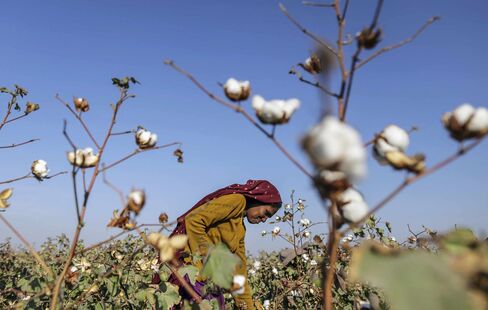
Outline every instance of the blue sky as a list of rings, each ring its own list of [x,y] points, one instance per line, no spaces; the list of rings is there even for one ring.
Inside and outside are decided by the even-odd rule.
[[[138,222],[156,222],[159,212],[167,212],[173,219],[209,192],[227,184],[244,182],[251,177],[268,179],[277,185],[285,199],[294,188],[297,196],[307,199],[307,217],[322,221],[326,215],[309,181],[260,133],[239,115],[213,102],[186,79],[162,63],[167,57],[190,71],[214,92],[221,94],[218,84],[231,76],[252,81],[253,93],[269,98],[299,98],[303,103],[288,125],[278,128],[277,137],[304,165],[311,168],[298,143],[303,134],[317,121],[322,100],[316,90],[287,74],[291,66],[305,59],[314,46],[310,39],[298,31],[279,10],[277,1],[12,1],[1,2],[4,13],[0,21],[3,43],[0,52],[0,86],[10,86],[17,83],[31,91],[27,99],[39,103],[42,108],[28,118],[5,127],[0,133],[1,146],[38,137],[41,141],[15,149],[1,150],[3,165],[0,180],[21,176],[28,171],[33,160],[41,158],[47,161],[52,172],[71,169],[65,157],[69,147],[62,135],[63,118],[68,120],[68,130],[79,146],[93,146],[72,117],[54,98],[57,92],[68,101],[73,96],[85,96],[91,101],[91,111],[84,117],[100,141],[110,119],[110,104],[116,100],[117,91],[111,84],[111,77],[134,76],[142,83],[131,90],[138,96],[124,107],[116,127],[120,132],[142,125],[159,135],[159,143],[182,141],[186,162],[180,166],[171,155],[172,149],[141,154],[108,172],[109,179],[126,192],[135,187],[146,189],[148,202]],[[367,141],[390,122],[406,128],[416,124],[421,130],[412,135],[409,152],[425,152],[430,165],[454,152],[457,148],[440,124],[440,115],[465,101],[477,106],[487,106],[488,64],[485,57],[488,2],[480,0],[460,5],[456,1],[386,1],[379,23],[385,31],[382,46],[397,42],[409,36],[432,15],[443,17],[412,44],[386,54],[360,69],[355,78],[348,118]],[[485,179],[488,172],[488,145],[484,143],[464,158],[407,189],[380,212],[381,218],[392,222],[396,236],[406,236],[408,222],[416,230],[423,224],[441,231],[457,225],[469,225],[479,233],[486,233],[488,202]],[[76,222],[70,176],[63,176],[44,182],[25,180],[15,183],[11,207],[4,215],[35,244],[61,233],[72,234]],[[99,180],[90,203],[82,238],[91,244],[117,232],[105,227],[114,208],[120,208],[118,196]],[[309,29],[333,42],[337,31],[333,10],[303,6],[299,1],[282,1],[290,13]],[[402,181],[404,175],[379,165],[370,157],[368,178],[357,186],[373,206]],[[369,23],[376,1],[351,1],[346,32],[353,34]],[[260,238],[258,233],[272,225],[248,225],[248,250],[280,248],[284,244]],[[105,160],[111,162],[131,152],[135,146],[131,135],[111,140]],[[0,225],[0,239],[11,236],[5,225]],[[351,45],[346,52],[350,55],[355,49]]]

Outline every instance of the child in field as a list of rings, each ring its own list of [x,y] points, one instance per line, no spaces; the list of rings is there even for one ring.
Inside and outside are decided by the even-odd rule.
[[[188,235],[188,243],[183,252],[178,255],[180,262],[188,264],[191,260],[191,254],[199,254],[204,257],[211,246],[222,242],[241,259],[241,263],[236,270],[235,275],[244,275],[246,279],[244,293],[234,296],[237,305],[244,309],[255,309],[250,288],[247,281],[246,254],[244,241],[246,230],[243,221],[246,217],[249,223],[254,224],[264,222],[275,214],[282,204],[280,195],[276,187],[266,180],[249,180],[244,184],[234,184],[218,190],[204,197],[189,210],[178,218],[178,224],[171,235],[184,234]],[[222,309],[224,309],[224,297],[220,296],[203,296],[203,298],[216,297]],[[199,282],[194,288],[199,293],[201,287],[205,283]],[[184,297],[188,296],[184,290],[180,288],[180,292]],[[156,274],[153,283],[159,283],[159,278]],[[175,279],[169,279],[174,283],[180,285]]]

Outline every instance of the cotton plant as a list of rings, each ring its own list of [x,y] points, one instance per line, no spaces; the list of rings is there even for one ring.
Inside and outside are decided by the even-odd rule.
[[[405,153],[409,144],[409,135],[405,130],[395,125],[389,125],[384,128],[382,132],[375,138],[373,148],[372,147],[373,157],[382,165],[389,165],[395,169],[400,170],[406,170],[418,174],[422,172],[425,168],[425,156],[422,154],[417,154],[410,156]]]
[[[31,172],[37,180],[41,181],[45,179],[48,176],[49,170],[47,166],[47,162],[41,159],[34,161],[31,166]]]
[[[247,81],[240,81],[233,78],[229,78],[223,86],[226,97],[232,101],[237,102],[243,101],[248,99],[249,96],[251,91],[250,82],[246,80]]]
[[[273,99],[275,100],[265,100],[261,95],[254,95],[252,101],[252,106],[255,111],[256,115],[260,121],[264,124],[270,124],[275,125],[284,124],[288,122],[293,114],[298,109],[300,105],[300,101],[294,98],[285,100]]]
[[[147,149],[152,148],[156,145],[157,141],[157,134],[151,132],[147,130],[143,127],[139,126],[135,134],[135,139],[136,143],[140,149]]]
[[[67,157],[69,162],[73,165],[82,168],[90,168],[96,166],[99,160],[99,154],[95,154],[93,153],[93,149],[89,147],[82,149],[76,149],[75,151],[71,151],[67,153]]]
[[[445,127],[449,132],[452,138],[458,141],[474,138],[480,138],[488,133],[488,109],[484,107],[475,108],[470,103],[463,103],[451,112],[446,112],[441,119]]]

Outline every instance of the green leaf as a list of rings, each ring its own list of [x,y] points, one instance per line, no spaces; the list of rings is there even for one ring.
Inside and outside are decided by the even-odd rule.
[[[354,251],[351,266],[351,275],[353,280],[358,280],[379,288],[384,291],[393,309],[400,310],[422,309],[437,310],[443,310],[472,309],[465,285],[459,276],[450,269],[444,256],[431,254],[419,251],[413,251],[387,255],[378,253],[389,251],[380,245],[374,246],[365,245]]]
[[[477,242],[477,239],[472,230],[465,228],[461,228],[452,231],[447,234],[441,243],[444,248],[451,253],[458,254],[464,251],[469,249],[470,246]]]
[[[186,265],[186,266],[179,268],[178,271],[183,278],[186,274],[189,278],[191,283],[195,285],[197,274],[198,276],[199,271],[200,270],[196,267],[192,265]]]
[[[166,282],[163,289],[159,292],[155,292],[156,302],[156,308],[159,309],[169,309],[180,302],[181,298],[179,294],[179,287],[170,283]]]
[[[226,289],[230,289],[233,281],[233,275],[235,271],[236,266],[240,261],[240,259],[228,249],[226,245],[219,243],[213,248],[211,250],[208,257],[206,262],[203,268],[202,275],[209,278],[217,285],[221,287]]]

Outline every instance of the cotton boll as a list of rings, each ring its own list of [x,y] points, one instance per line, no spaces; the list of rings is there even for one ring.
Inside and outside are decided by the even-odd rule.
[[[240,101],[245,100],[249,97],[250,91],[250,82],[248,81],[239,81],[233,78],[229,78],[225,84],[224,85],[224,91],[227,98],[233,101]]]
[[[237,290],[233,290],[232,293],[233,295],[237,295],[244,294],[245,287],[244,286],[246,280],[245,276],[241,275],[234,275],[233,280],[233,282],[234,286],[238,288]]]
[[[407,132],[401,128],[395,125],[389,125],[383,130],[382,135],[390,146],[396,147],[399,150],[405,152],[409,144],[409,136]]]
[[[294,111],[298,109],[300,105],[300,101],[299,100],[294,98],[295,99],[290,99],[284,102],[284,104],[283,109],[285,114],[285,118],[288,119],[291,117],[294,112]]]
[[[363,202],[364,200],[363,196],[356,190],[352,188],[348,188],[348,189],[341,193],[339,197],[339,198],[341,201],[341,202],[346,204],[352,202]]]
[[[366,153],[359,134],[351,127],[332,116],[327,116],[307,134],[303,142],[304,147],[312,161],[319,170],[323,169],[344,172],[348,180],[355,181],[363,177],[366,173]]]
[[[363,201],[354,201],[342,206],[341,211],[342,209],[342,214],[345,220],[349,222],[356,222],[360,220],[365,216],[366,216],[368,212],[368,208],[367,204]]]
[[[252,101],[252,107],[257,111],[262,109],[265,103],[265,102],[264,98],[258,95],[254,95]]]
[[[458,107],[453,111],[453,115],[458,123],[462,126],[466,125],[465,124],[473,114],[475,111],[474,107],[468,103],[464,103]]]
[[[472,118],[467,125],[467,130],[474,133],[482,133],[488,131],[488,109],[484,108],[485,107],[481,107],[477,109],[476,109]]]
[[[262,123],[267,124],[274,124],[274,125],[287,123],[295,110],[299,107],[300,103],[298,99],[290,99],[286,101],[282,100],[273,100],[267,101],[259,95],[253,97],[252,107],[255,109],[257,116]]]
[[[45,178],[47,177],[49,171],[47,167],[47,162],[45,161],[40,159],[33,162],[31,166],[31,171],[32,173],[36,178],[37,179],[41,181]]]

